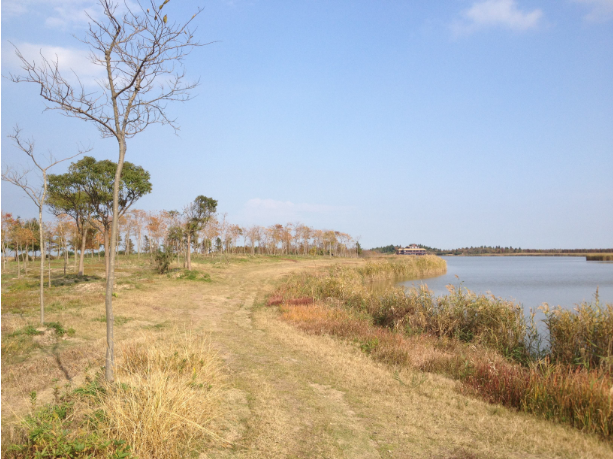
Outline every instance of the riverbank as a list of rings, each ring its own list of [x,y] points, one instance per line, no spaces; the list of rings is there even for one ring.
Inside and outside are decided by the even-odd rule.
[[[520,305],[491,296],[473,294],[460,287],[450,289],[448,295],[437,298],[425,287],[411,289],[406,292],[390,285],[386,291],[371,291],[359,269],[339,268],[318,276],[308,275],[294,276],[269,300],[270,304],[281,304],[282,318],[309,332],[326,333],[359,343],[360,348],[377,360],[392,365],[408,366],[421,370],[444,374],[460,381],[464,389],[491,402],[530,412],[558,422],[568,423],[581,430],[597,433],[610,442],[613,435],[613,365],[613,305],[601,305],[597,297],[594,303],[583,303],[574,311],[558,309],[545,310],[545,323],[550,341],[546,353],[541,350],[536,324],[527,320]],[[386,268],[379,263],[379,271]]]
[[[597,257],[593,259],[597,259],[599,257],[604,257],[609,260],[613,260],[613,254],[607,254],[591,253],[587,252],[583,253],[495,253],[473,254],[459,254],[440,252],[442,253],[436,253],[436,256],[447,256],[470,257],[585,257],[589,259],[592,257]]]
[[[335,266],[346,268],[364,268],[367,260],[300,257],[285,260],[279,257],[232,257],[222,263],[217,260],[194,260],[194,275],[184,276],[181,269],[169,277],[155,274],[146,261],[135,257],[119,259],[117,296],[115,303],[117,352],[128,349],[153,335],[159,343],[179,342],[185,330],[208,339],[210,349],[222,365],[214,416],[206,426],[207,432],[198,446],[201,458],[371,458],[480,459],[518,457],[545,458],[610,458],[611,447],[594,436],[486,402],[460,391],[454,379],[408,366],[392,366],[375,360],[354,341],[334,339],[332,332],[307,333],[281,318],[278,309],[265,306],[265,299],[290,277],[311,273],[318,276]],[[86,373],[95,375],[104,361],[103,264],[86,264],[87,281],[79,282],[62,275],[61,260],[52,265],[52,289],[45,288],[49,320],[75,331],[58,339],[54,333],[41,340],[29,334],[10,335],[31,325],[36,329],[37,301],[36,272],[18,282],[10,272],[3,276],[2,445],[5,449],[16,430],[16,421],[32,412],[31,392],[36,391],[36,409],[54,405],[55,389],[74,391],[87,385]],[[23,340],[24,346],[13,347],[13,355],[4,351],[16,339]],[[200,380],[191,390],[199,391]],[[350,286],[339,286],[347,292]]]

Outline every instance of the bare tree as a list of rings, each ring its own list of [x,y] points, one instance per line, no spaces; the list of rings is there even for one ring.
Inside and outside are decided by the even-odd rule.
[[[48,185],[47,172],[50,168],[62,162],[73,158],[84,153],[86,151],[80,151],[75,155],[65,158],[57,160],[50,153],[47,160],[48,164],[45,168],[34,153],[35,145],[33,140],[29,139],[22,139],[21,134],[21,130],[17,125],[9,136],[14,141],[15,145],[29,157],[33,165],[31,168],[18,169],[13,167],[6,167],[2,172],[2,180],[6,181],[20,187],[38,208],[39,235],[41,256],[40,259],[40,324],[44,326],[44,295],[43,291],[44,285],[45,240],[42,213],[46,198]],[[36,168],[41,175],[42,183],[32,184],[29,180],[30,172]]]
[[[16,49],[17,55],[26,74],[9,76],[12,81],[34,83],[40,87],[40,94],[47,103],[47,109],[60,110],[64,115],[95,123],[103,137],[113,138],[117,141],[119,156],[115,179],[112,228],[109,251],[110,256],[105,299],[107,331],[107,344],[105,376],[108,381],[114,380],[114,352],[112,300],[118,216],[118,194],[128,139],[142,132],[152,124],[170,125],[176,130],[178,125],[166,112],[167,103],[174,101],[186,101],[190,99],[190,92],[198,83],[186,82],[183,64],[185,58],[199,43],[195,42],[191,23],[201,10],[185,21],[171,21],[162,10],[170,0],[164,0],[160,6],[152,0],[146,2],[149,7],[139,3],[133,9],[125,3],[121,11],[113,0],[99,0],[103,13],[103,19],[99,20],[89,16],[89,28],[82,42],[89,46],[91,62],[105,69],[105,77],[96,91],[87,90],[79,79],[77,84],[71,83],[59,69],[58,60],[50,61],[43,57],[41,66],[30,62]]]

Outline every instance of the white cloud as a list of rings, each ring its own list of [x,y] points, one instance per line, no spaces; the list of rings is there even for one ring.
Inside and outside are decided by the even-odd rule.
[[[87,86],[92,86],[96,84],[96,80],[104,77],[104,69],[100,66],[95,65],[90,61],[88,51],[83,49],[72,48],[46,45],[23,42],[16,42],[15,45],[29,62],[34,61],[37,65],[42,62],[41,54],[48,60],[52,62],[57,59],[60,71],[65,78],[72,83],[76,83],[75,73],[78,75],[82,83]],[[11,44],[4,42],[2,44],[2,64],[3,72],[8,71],[19,74],[21,66],[21,60],[15,55],[15,50]]]
[[[270,199],[265,199],[256,198],[248,200],[245,206],[243,212],[245,220],[262,224],[282,223],[304,221],[315,214],[325,214],[329,215],[341,212],[352,210],[354,207],[325,205],[319,204],[295,203],[288,201],[281,201]]]
[[[581,3],[586,5],[590,7],[590,11],[584,16],[585,20],[592,22],[604,22],[613,19],[613,0],[572,0],[576,3]]]
[[[535,9],[531,11],[524,11],[520,10],[515,0],[486,0],[476,2],[468,9],[462,12],[462,18],[454,23],[452,27],[453,31],[457,34],[466,34],[474,32],[481,29],[501,27],[515,31],[524,31],[537,28],[542,21],[543,13],[541,9]]]
[[[102,9],[98,0],[2,0],[2,12],[10,16],[17,16],[27,14],[38,14],[45,18],[45,25],[54,28],[58,28],[85,27],[90,21],[90,17],[97,20],[102,19]],[[120,13],[126,11],[126,5],[131,8],[138,9],[138,4],[131,0],[118,3],[117,11]]]

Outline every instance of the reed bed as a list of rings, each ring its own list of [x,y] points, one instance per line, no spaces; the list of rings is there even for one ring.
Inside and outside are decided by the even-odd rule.
[[[613,254],[590,254],[586,255],[586,260],[589,261],[613,261]]]
[[[594,303],[583,303],[573,311],[544,308],[546,325],[550,338],[549,347],[542,351],[533,315],[526,320],[521,306],[492,296],[477,295],[461,287],[450,287],[447,295],[436,297],[426,287],[404,291],[391,286],[381,293],[368,288],[372,278],[397,277],[398,261],[360,268],[335,267],[318,274],[302,274],[291,276],[269,300],[270,305],[280,305],[282,319],[295,324],[309,333],[334,335],[354,343],[375,359],[394,365],[410,365],[425,371],[441,373],[462,381],[464,390],[492,402],[532,413],[557,422],[566,423],[584,431],[596,433],[609,441],[613,440],[613,375],[611,369],[613,350],[613,305],[600,305],[597,294]]]
[[[567,364],[589,368],[604,367],[608,373],[613,373],[613,304],[601,305],[597,292],[593,303],[584,302],[577,306],[574,311],[558,308],[550,309],[547,304],[542,307],[545,317],[545,322],[549,335],[550,348],[549,355],[552,361]]]

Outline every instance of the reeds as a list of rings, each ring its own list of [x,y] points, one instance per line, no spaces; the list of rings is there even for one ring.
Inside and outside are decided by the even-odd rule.
[[[497,403],[539,415],[556,422],[566,423],[586,432],[597,433],[608,439],[613,436],[613,377],[602,369],[591,370],[560,365],[540,364],[526,368],[506,363],[495,365],[481,360],[473,365],[470,372],[461,378],[465,385],[490,402]]]
[[[562,309],[558,307],[551,309],[546,305],[542,307],[545,317],[544,321],[548,330],[550,346],[549,354],[552,361],[560,363],[588,368],[603,367],[608,373],[613,373],[613,304],[601,305],[597,291],[594,301],[590,303],[584,302],[576,306],[574,311]]]
[[[333,335],[356,343],[362,351],[381,361],[395,365],[411,365],[422,370],[441,373],[462,381],[464,389],[489,401],[533,413],[556,422],[566,423],[584,431],[597,433],[610,441],[613,437],[613,305],[601,306],[597,293],[594,303],[582,303],[573,311],[544,308],[550,345],[542,352],[533,314],[527,320],[520,305],[489,295],[478,295],[460,287],[448,287],[448,295],[436,297],[425,287],[404,290],[391,286],[381,293],[369,289],[368,282],[377,278],[392,277],[403,268],[394,261],[373,263],[361,268],[343,268],[338,266],[317,275],[301,274],[292,276],[269,300],[270,305],[281,304],[282,318],[311,333]]]

